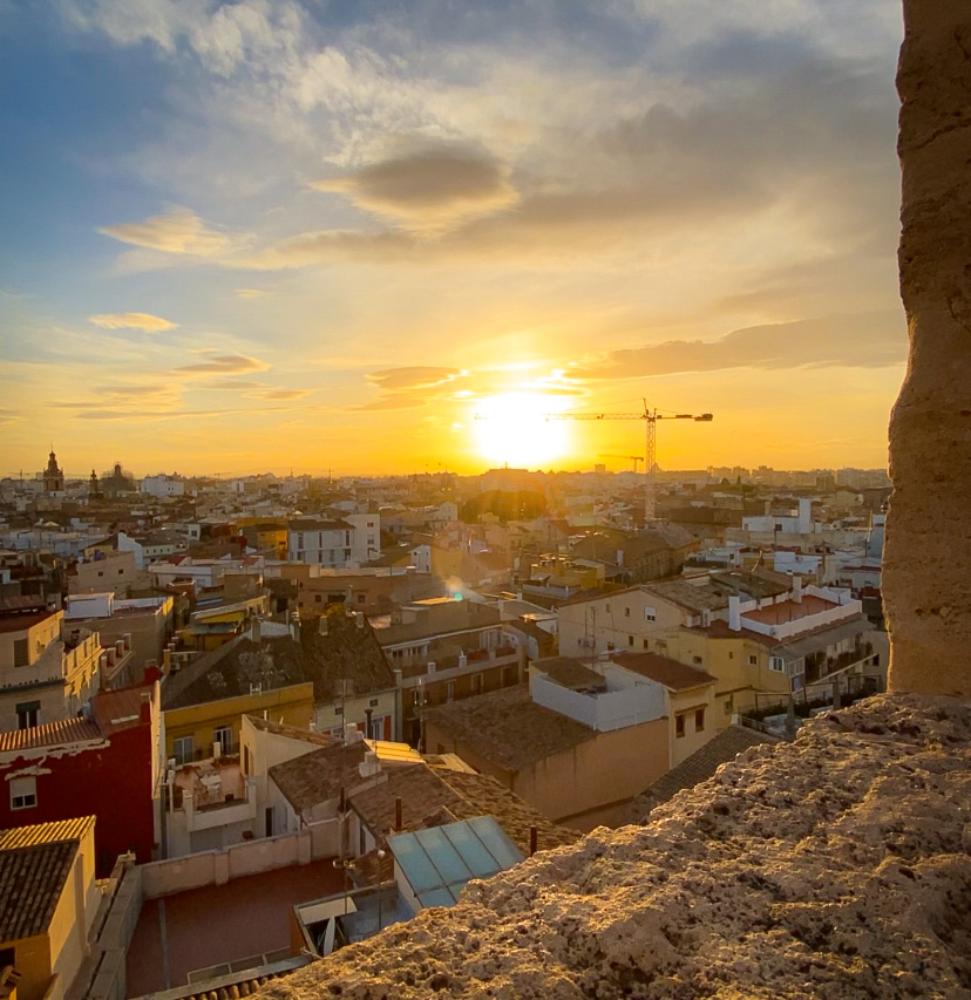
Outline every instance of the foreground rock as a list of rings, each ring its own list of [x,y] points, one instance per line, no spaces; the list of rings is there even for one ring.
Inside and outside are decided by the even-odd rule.
[[[720,769],[713,778],[654,810],[647,826],[596,831],[574,846],[541,854],[489,882],[472,883],[455,909],[430,911],[266,988],[263,996],[372,998],[481,997],[508,998],[806,998],[971,997],[971,703],[954,699],[885,695],[804,725],[795,742],[754,748]]]

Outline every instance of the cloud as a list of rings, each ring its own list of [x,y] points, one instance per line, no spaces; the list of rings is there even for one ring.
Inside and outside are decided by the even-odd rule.
[[[139,222],[123,223],[99,228],[98,232],[124,243],[170,254],[183,254],[202,257],[219,257],[228,253],[238,245],[238,241],[224,233],[208,227],[199,216],[190,209],[177,207],[165,214],[154,216]]]
[[[440,142],[423,145],[395,156],[368,164],[341,176],[316,182],[312,186],[318,190],[346,194],[357,207],[403,222],[412,228],[423,229],[454,222],[469,216],[492,212],[513,203],[518,196],[508,180],[506,168],[489,153],[466,144]]]
[[[137,312],[98,314],[89,317],[90,322],[105,329],[138,329],[153,332],[163,331],[176,328],[177,324],[158,316],[152,314]]]
[[[571,372],[574,377],[602,378],[625,378],[723,370],[744,367],[771,370],[837,366],[875,368],[903,363],[906,353],[906,339],[901,314],[889,310],[859,315],[824,317],[738,329],[715,341],[674,340],[646,347],[612,352],[604,363]]]
[[[348,230],[324,230],[304,233],[271,244],[250,256],[236,260],[234,264],[239,267],[258,270],[273,270],[339,262],[348,259],[370,262],[390,262],[407,257],[416,248],[416,241],[408,234],[393,231],[363,232]]]
[[[383,390],[398,390],[439,386],[452,381],[463,373],[458,369],[446,367],[408,366],[374,372],[367,375],[369,381]]]
[[[184,375],[235,374],[268,370],[270,366],[258,359],[240,354],[216,354],[211,351],[206,351],[207,360],[177,367],[175,371]]]

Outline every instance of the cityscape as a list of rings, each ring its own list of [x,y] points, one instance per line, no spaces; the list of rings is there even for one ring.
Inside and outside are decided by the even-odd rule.
[[[628,0],[413,0],[62,0],[50,6],[0,0],[4,194],[0,206],[0,1000],[421,1000],[438,996],[503,1000],[886,1000],[971,998],[971,173],[971,2]]]

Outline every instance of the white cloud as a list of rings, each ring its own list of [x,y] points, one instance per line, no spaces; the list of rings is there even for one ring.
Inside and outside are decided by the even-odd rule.
[[[226,234],[207,226],[197,214],[188,208],[176,207],[165,214],[154,216],[142,221],[110,225],[99,228],[99,232],[121,242],[155,251],[171,254],[185,254],[202,257],[216,257],[228,254],[239,242]]]
[[[99,327],[112,330],[121,329],[138,329],[151,332],[158,332],[176,328],[177,324],[156,315],[138,312],[98,314],[89,317],[89,321]]]

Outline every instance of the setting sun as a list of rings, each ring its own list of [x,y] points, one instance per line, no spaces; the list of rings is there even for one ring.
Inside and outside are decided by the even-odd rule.
[[[478,401],[473,412],[472,428],[477,450],[481,457],[492,463],[534,468],[545,465],[566,455],[570,449],[571,439],[569,422],[550,415],[563,412],[566,407],[563,398],[536,392],[503,392]]]

